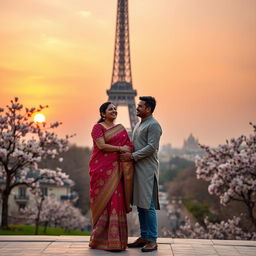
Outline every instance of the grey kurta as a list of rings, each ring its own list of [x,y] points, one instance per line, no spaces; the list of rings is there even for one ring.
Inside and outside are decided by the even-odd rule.
[[[134,129],[132,138],[135,150],[132,154],[135,161],[134,185],[133,192],[133,205],[146,209],[149,209],[152,197],[153,194],[154,198],[155,209],[160,209],[159,205],[158,194],[158,185],[159,169],[158,171],[159,163],[157,154],[159,147],[159,142],[162,131],[161,127],[157,121],[150,115],[141,122],[137,123]]]

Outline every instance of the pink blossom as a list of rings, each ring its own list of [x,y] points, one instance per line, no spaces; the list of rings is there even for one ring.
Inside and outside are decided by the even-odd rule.
[[[222,221],[219,223],[211,223],[206,217],[204,220],[204,227],[197,223],[193,225],[187,217],[186,220],[185,225],[181,226],[180,230],[174,235],[174,233],[172,236],[183,238],[187,238],[208,239],[217,239],[240,240],[256,240],[256,232],[247,232],[243,230],[240,226],[240,217],[235,217],[226,221]]]
[[[0,109],[1,114],[0,117],[0,177],[5,180],[11,180],[11,184],[8,183],[8,187],[1,191],[3,193],[10,193],[12,188],[20,184],[21,182],[34,189],[40,186],[38,181],[43,179],[53,183],[64,184],[59,175],[54,171],[45,170],[39,171],[39,176],[36,180],[28,179],[27,175],[30,169],[38,169],[37,163],[43,160],[50,157],[54,158],[58,156],[60,152],[68,150],[70,136],[66,136],[65,138],[59,138],[52,130],[59,126],[62,123],[58,122],[49,125],[46,123],[40,127],[30,119],[36,111],[40,111],[49,106],[40,106],[37,108],[33,107],[31,108],[25,107],[20,103],[17,97],[13,100],[11,100],[11,104],[7,106],[6,110]],[[7,216],[3,216],[3,220],[7,218]],[[55,180],[56,176],[59,178]],[[3,214],[6,211],[2,211]]]
[[[226,205],[233,200],[237,200],[244,203],[248,210],[250,218],[254,226],[256,227],[255,205],[256,205],[256,125],[251,124],[253,128],[253,134],[248,136],[242,135],[237,138],[233,138],[224,145],[219,145],[216,149],[211,149],[207,146],[200,145],[205,151],[205,155],[202,157],[197,157],[195,162],[197,168],[196,173],[198,178],[205,180],[210,182],[208,189],[209,193],[219,196],[221,204]]]

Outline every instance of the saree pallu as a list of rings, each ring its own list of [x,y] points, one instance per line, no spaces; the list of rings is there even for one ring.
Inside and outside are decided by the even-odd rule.
[[[90,202],[93,226],[93,230],[90,239],[89,245],[91,248],[107,250],[125,250],[127,245],[128,238],[126,213],[130,212],[131,210],[130,206],[132,194],[133,164],[132,162],[119,162],[119,153],[115,152],[104,152],[98,149],[96,143],[94,143],[94,148],[89,165],[90,183]],[[121,125],[117,125],[107,130],[101,124],[96,124],[93,129],[92,134],[94,141],[104,136],[105,143],[112,145],[119,146],[127,145],[133,148],[125,128]]]

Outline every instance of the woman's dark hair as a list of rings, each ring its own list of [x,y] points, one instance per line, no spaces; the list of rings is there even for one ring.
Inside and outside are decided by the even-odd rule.
[[[105,119],[102,114],[103,113],[107,112],[106,111],[106,110],[111,103],[112,105],[112,102],[106,102],[102,104],[99,109],[100,114],[100,118],[97,123],[103,122]]]
[[[145,101],[145,106],[150,108],[151,109],[151,113],[153,113],[156,105],[156,101],[154,97],[148,96],[143,96],[138,98],[142,101]]]

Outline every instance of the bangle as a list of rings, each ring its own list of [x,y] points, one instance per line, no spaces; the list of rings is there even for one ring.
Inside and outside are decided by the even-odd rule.
[[[118,151],[121,152],[120,146],[118,146]]]

